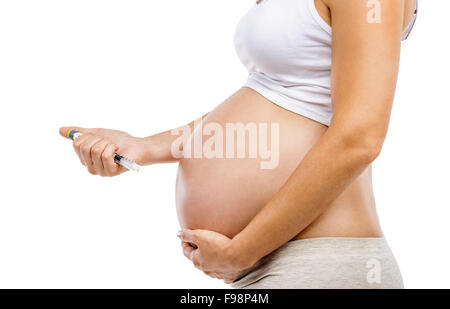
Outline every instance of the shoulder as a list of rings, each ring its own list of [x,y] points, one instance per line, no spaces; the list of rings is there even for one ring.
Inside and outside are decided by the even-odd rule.
[[[404,0],[344,0],[346,1],[339,0],[320,0],[323,4],[329,8],[333,15],[333,11],[334,13],[346,12],[349,17],[357,18],[370,16],[372,15],[377,18],[382,18],[382,16],[374,16],[378,14],[382,15],[385,13],[391,15],[396,15],[397,13],[398,18],[403,19],[403,13],[405,4]],[[413,1],[415,0],[407,0],[407,2]]]
[[[402,32],[404,9],[404,0],[321,0],[330,9],[334,37],[339,37],[348,36],[354,39],[359,38],[363,41],[367,41],[367,39],[373,39],[377,40],[391,38],[395,42],[400,41]]]

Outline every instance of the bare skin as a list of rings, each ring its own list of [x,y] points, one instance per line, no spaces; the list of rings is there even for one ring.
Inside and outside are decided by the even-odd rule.
[[[316,0],[316,6],[323,19],[333,26],[333,46],[332,93],[335,114],[329,128],[304,117],[280,108],[249,88],[242,88],[203,118],[203,123],[252,122],[278,122],[280,126],[280,163],[276,169],[262,172],[258,166],[259,159],[174,159],[170,147],[177,137],[168,131],[145,138],[137,138],[115,130],[76,128],[85,134],[73,143],[82,164],[93,174],[113,177],[125,171],[112,160],[112,154],[116,151],[133,159],[142,165],[180,161],[180,167],[177,182],[177,211],[183,231],[180,235],[184,254],[200,269],[208,275],[230,282],[243,270],[290,240],[319,237],[377,237],[382,235],[375,209],[371,179],[371,164],[379,154],[386,134],[396,83],[402,29],[409,23],[415,0],[380,0],[384,22],[375,26],[356,16],[365,16],[367,9],[360,0],[337,1],[329,0]],[[70,127],[60,129],[61,135],[65,136]],[[194,130],[194,122],[189,127]]]
[[[268,170],[261,170],[259,163],[265,160],[248,158],[236,159],[195,159],[181,158],[177,181],[177,207],[179,220],[183,228],[211,230],[232,238],[245,228],[252,219],[284,184],[310,149],[326,133],[327,127],[319,123],[284,109],[272,103],[250,88],[243,87],[205,117],[202,122],[205,127],[208,123],[218,123],[225,127],[225,123],[266,123],[271,121],[280,124],[279,164],[277,168]],[[372,191],[370,169],[368,170],[356,180],[333,202],[325,213],[312,224],[297,235],[294,239],[328,236],[345,236],[374,237],[382,235],[378,223]],[[192,138],[202,133],[198,129]],[[248,150],[249,141],[247,138],[246,145]]]

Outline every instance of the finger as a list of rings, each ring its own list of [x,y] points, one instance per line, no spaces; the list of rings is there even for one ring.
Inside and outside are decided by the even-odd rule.
[[[193,251],[195,250],[197,250],[188,243],[182,241],[181,243],[184,256],[190,260],[191,260]]]
[[[102,139],[92,146],[91,151],[91,156],[93,164],[93,167],[97,173],[98,174],[102,176],[108,176],[105,170],[105,169],[102,158],[105,149],[108,145],[110,143],[106,139]]]
[[[202,265],[198,256],[198,249],[196,249],[192,251],[190,255],[190,259],[196,268],[203,271],[206,269],[203,269]]]
[[[120,170],[120,165],[119,165],[114,161],[114,157],[115,153],[116,152],[118,147],[113,144],[109,143],[110,144],[107,144],[102,154],[101,158],[102,162],[105,172],[106,176],[113,176],[118,174]]]
[[[212,276],[217,279],[220,279],[220,274],[219,276],[216,272],[212,272]]]
[[[215,279],[217,278],[215,273],[206,271],[203,272],[208,276],[212,278],[216,278]]]
[[[197,255],[198,249],[194,248],[191,244],[183,242],[182,241],[183,253],[194,265],[197,269],[203,270],[201,266],[201,264]]]
[[[62,137],[69,138],[69,136],[68,135],[71,130],[74,130],[79,132],[85,134],[90,132],[90,129],[86,128],[77,127],[73,126],[68,126],[70,127],[62,127],[59,129],[59,133]]]
[[[223,279],[223,280],[226,284],[230,284],[234,282],[234,280],[228,279]]]
[[[76,153],[79,158],[82,165],[85,165],[85,162],[82,157],[81,152],[81,145],[88,139],[93,135],[88,134],[78,137],[73,143],[73,147]]]
[[[182,230],[180,237],[183,241],[188,242],[197,246],[198,247],[199,240],[198,233],[196,230],[183,229],[185,230]]]
[[[80,146],[80,154],[81,158],[85,163],[86,166],[91,173],[96,171],[95,170],[93,166],[93,163],[91,155],[91,150],[94,145],[102,139],[98,136],[94,136],[90,134],[87,134],[88,137],[84,139],[83,140]]]
[[[242,272],[234,272],[236,273],[231,273],[225,276],[222,276],[223,281],[228,284],[232,283],[238,279],[241,276]]]

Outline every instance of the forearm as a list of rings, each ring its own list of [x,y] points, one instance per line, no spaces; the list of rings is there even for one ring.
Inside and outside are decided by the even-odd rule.
[[[291,176],[284,185],[248,225],[244,230],[233,238],[230,245],[231,256],[234,256],[236,263],[248,267],[258,260],[281,246],[293,238],[317,218],[371,162],[376,156],[367,146],[349,145],[340,138],[329,129],[317,144],[308,153]]]
[[[166,163],[177,162],[180,158],[173,155],[172,150],[172,145],[176,139],[180,137],[179,133],[184,129],[191,133],[193,132],[195,128],[196,122],[202,119],[209,114],[205,114],[199,119],[195,120],[188,124],[182,127],[170,130],[147,137],[142,138],[142,142],[145,144],[147,149],[145,161],[150,164],[159,163]]]

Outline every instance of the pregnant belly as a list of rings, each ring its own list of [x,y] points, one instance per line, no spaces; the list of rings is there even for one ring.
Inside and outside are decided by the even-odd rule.
[[[177,212],[180,223],[184,228],[212,230],[231,237],[240,232],[256,214],[284,183],[297,166],[306,153],[325,131],[326,127],[318,123],[278,107],[251,89],[243,87],[206,116],[201,124],[197,125],[184,149],[185,153],[179,164],[176,189]]]
[[[206,116],[195,128],[184,148],[184,154],[179,164],[176,188],[177,213],[182,228],[213,230],[231,238],[243,229],[286,181],[312,146],[319,140],[327,128],[323,125],[277,106],[250,88],[243,87]],[[321,217],[314,222],[312,232],[305,230],[305,237],[334,236],[374,236],[379,234],[374,207],[364,202],[371,200],[370,176],[367,181],[357,181],[342,194]]]

